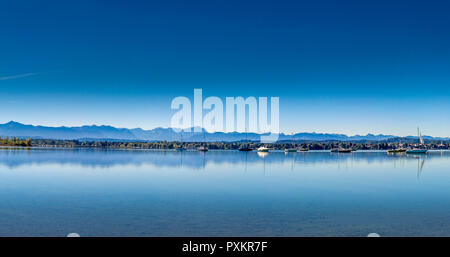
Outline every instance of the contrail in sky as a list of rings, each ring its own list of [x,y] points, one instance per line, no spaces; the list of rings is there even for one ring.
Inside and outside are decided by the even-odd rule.
[[[39,74],[37,73],[23,73],[25,74],[20,74],[16,75],[6,76],[0,77],[0,81],[13,79],[20,78],[28,77],[31,76]]]

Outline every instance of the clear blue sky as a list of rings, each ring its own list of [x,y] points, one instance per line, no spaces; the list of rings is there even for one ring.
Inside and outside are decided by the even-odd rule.
[[[174,96],[192,96],[194,88],[203,88],[204,95],[225,96],[280,96],[280,129],[285,132],[300,131],[331,132],[352,134],[380,133],[402,135],[414,134],[418,124],[425,134],[450,137],[450,3],[443,1],[221,1],[99,1],[37,1],[5,0],[0,2],[0,93],[1,123],[14,120],[24,123],[55,126],[64,125],[105,124],[121,127],[140,127],[148,129],[160,126],[169,127],[171,117],[170,102]]]

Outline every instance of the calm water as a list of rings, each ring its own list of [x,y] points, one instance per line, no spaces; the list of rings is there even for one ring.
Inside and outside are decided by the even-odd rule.
[[[425,156],[394,156],[381,152],[357,152],[350,154],[337,154],[326,152],[288,153],[271,153],[264,155],[254,152],[246,153],[230,151],[190,152],[181,152],[109,150],[0,149],[0,236],[64,236],[74,231],[84,236],[365,236],[372,231],[385,236],[450,236],[450,152],[432,152]]]

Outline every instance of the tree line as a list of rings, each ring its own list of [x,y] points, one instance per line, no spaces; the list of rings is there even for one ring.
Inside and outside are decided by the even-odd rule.
[[[7,137],[4,138],[0,137],[0,146],[16,146],[31,147],[32,145],[31,139],[22,139],[15,137],[11,138]]]
[[[243,141],[237,142],[188,142],[166,141],[151,142],[129,141],[91,141],[69,140],[30,139],[23,140],[17,139],[10,139],[1,145],[27,146],[48,147],[83,148],[139,149],[176,149],[182,147],[188,149],[195,149],[201,146],[205,146],[212,150],[237,150],[243,147],[249,147],[255,149],[263,146],[279,150],[283,150],[287,148],[295,148],[313,150],[329,150],[335,148],[343,148],[357,150],[387,150],[396,148],[400,146],[399,142],[379,141],[351,142],[333,141],[309,142],[279,142],[271,144],[267,144],[258,142],[247,142]],[[450,144],[448,141],[443,143],[436,141],[431,141],[426,143],[427,149],[450,149]],[[401,147],[413,147],[415,142],[404,142]]]

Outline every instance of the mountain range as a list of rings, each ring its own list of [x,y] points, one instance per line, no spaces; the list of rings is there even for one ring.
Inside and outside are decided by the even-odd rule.
[[[0,136],[5,137],[12,137],[42,139],[75,140],[114,140],[137,141],[178,141],[182,140],[188,142],[214,141],[219,142],[230,142],[246,140],[259,141],[261,134],[253,133],[241,133],[237,132],[225,133],[224,132],[204,133],[184,132],[181,139],[181,133],[176,133],[170,128],[158,128],[147,130],[139,128],[129,129],[103,125],[99,126],[95,125],[75,127],[53,127],[28,125],[13,121],[4,124],[0,124]],[[291,135],[281,133],[279,137],[279,141],[372,141],[381,141],[396,138],[396,136],[379,134],[374,136],[373,134],[349,136],[342,134],[316,133],[308,133],[304,132]],[[428,136],[423,137],[427,139],[436,139],[441,140],[444,138],[435,138]],[[411,136],[407,138],[415,138]]]

